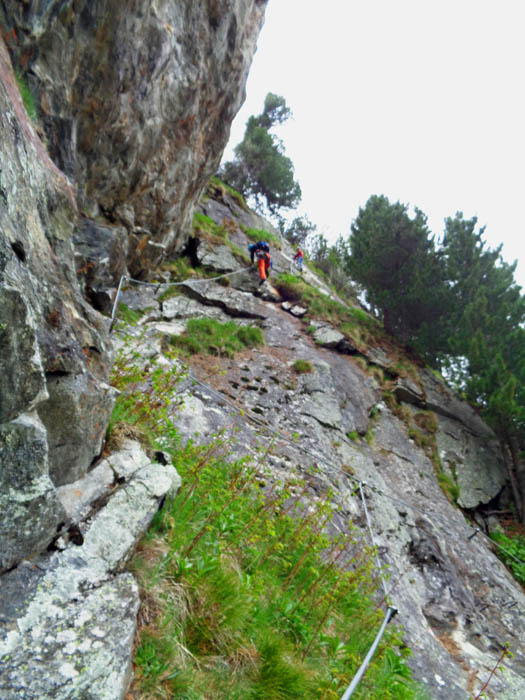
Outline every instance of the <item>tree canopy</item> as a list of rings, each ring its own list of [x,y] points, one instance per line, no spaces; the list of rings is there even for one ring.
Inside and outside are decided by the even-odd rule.
[[[525,446],[525,299],[514,279],[515,265],[506,264],[500,256],[501,246],[494,250],[487,248],[483,238],[484,228],[477,229],[477,218],[465,219],[460,212],[446,219],[442,243],[437,245],[427,226],[426,216],[417,208],[411,217],[407,206],[398,202],[393,204],[384,196],[372,196],[358,214],[351,228],[346,257],[341,254],[341,261],[348,273],[364,288],[367,300],[389,333],[418,350],[428,363],[444,371],[449,380],[479,409],[500,439],[519,520],[525,521],[525,466],[522,459]]]
[[[351,276],[365,288],[367,300],[382,319],[387,332],[416,347],[431,360],[445,347],[444,333],[451,300],[450,291],[444,283],[446,271],[443,259],[435,253],[434,240],[427,226],[426,216],[418,208],[411,217],[407,206],[399,202],[392,204],[387,197],[373,195],[359,212],[352,226],[349,241],[349,256],[346,263]]]
[[[264,212],[265,208],[271,215],[278,216],[280,210],[296,208],[301,199],[301,188],[294,178],[293,162],[285,155],[284,143],[275,135],[269,132],[275,125],[283,123],[292,116],[284,98],[269,92],[265,100],[263,112],[257,116],[252,116],[248,119],[243,140],[234,149],[234,160],[224,164],[220,172],[220,177],[247,198],[252,198],[256,209]]]

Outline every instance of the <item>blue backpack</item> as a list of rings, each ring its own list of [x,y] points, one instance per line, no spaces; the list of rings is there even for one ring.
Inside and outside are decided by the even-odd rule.
[[[267,242],[264,241],[260,241],[255,244],[251,244],[248,248],[250,252],[253,251],[262,250],[266,252],[270,252],[270,248]]]

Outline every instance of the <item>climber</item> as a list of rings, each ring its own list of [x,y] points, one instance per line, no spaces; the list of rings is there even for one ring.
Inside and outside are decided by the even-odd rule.
[[[248,248],[252,264],[254,263],[254,258],[257,257],[257,265],[261,282],[261,284],[266,280],[270,273],[270,270],[273,266],[271,258],[269,245],[264,241],[260,241],[255,244],[251,244]]]
[[[304,260],[304,256],[303,252],[299,246],[295,255],[293,258],[293,260],[297,268],[302,275],[302,269]]]

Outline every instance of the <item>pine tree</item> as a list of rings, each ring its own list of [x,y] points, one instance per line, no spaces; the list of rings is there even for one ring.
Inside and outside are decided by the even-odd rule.
[[[413,218],[409,215],[407,206],[398,202],[392,205],[387,197],[373,195],[359,212],[352,226],[349,242],[351,255],[348,262],[348,268],[354,279],[365,287],[367,300],[379,312],[387,331],[404,342],[408,342],[422,352],[431,362],[438,351],[445,348],[447,319],[450,302],[449,290],[445,283],[445,268],[442,258],[435,252],[434,241],[427,226],[427,219],[421,210],[416,209]]]
[[[252,197],[256,209],[264,212],[265,207],[271,215],[278,216],[281,209],[293,209],[299,204],[301,197],[301,188],[294,178],[294,170],[292,162],[285,154],[284,146],[281,140],[269,131],[273,127],[286,121],[292,115],[283,98],[270,92],[266,97],[263,112],[257,116],[251,116],[248,120],[244,137],[241,143],[234,148],[235,157],[233,161],[225,163],[219,174],[221,178],[247,198]]]
[[[483,239],[484,228],[476,230],[477,218],[465,220],[460,212],[446,221],[443,251],[449,283],[455,299],[448,350],[445,359],[450,374],[466,393],[468,399],[479,407],[485,420],[494,429],[500,441],[519,521],[525,520],[525,466],[522,454],[525,447],[525,300],[514,280],[515,265],[509,265],[500,258],[501,246],[494,250],[486,249]]]

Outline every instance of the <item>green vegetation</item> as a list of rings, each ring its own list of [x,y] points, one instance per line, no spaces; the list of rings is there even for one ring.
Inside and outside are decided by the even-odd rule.
[[[189,319],[185,333],[179,336],[172,336],[170,340],[171,344],[189,354],[201,353],[229,357],[242,350],[264,344],[264,335],[258,327],[240,326],[232,321],[224,323],[211,319]]]
[[[293,163],[285,154],[283,142],[270,132],[270,128],[283,123],[292,115],[283,98],[269,92],[265,99],[263,112],[257,116],[251,116],[246,125],[246,129],[242,142],[234,148],[234,160],[225,164],[220,171],[220,177],[245,197],[251,197],[257,210],[262,211],[266,208],[272,215],[278,216],[280,210],[296,208],[301,198],[301,190],[299,185],[294,179]]]
[[[303,359],[299,359],[294,362],[293,367],[296,373],[300,374],[309,373],[313,372],[313,366],[311,362]]]
[[[500,559],[505,563],[519,583],[525,587],[525,562],[525,545],[525,535],[519,534],[508,536],[499,531],[495,531],[490,534],[491,539],[502,547],[497,549],[497,553]]]
[[[427,355],[433,356],[445,346],[445,335],[438,333],[440,320],[446,317],[451,305],[450,293],[445,283],[445,267],[442,259],[434,254],[434,243],[426,223],[426,216],[417,208],[413,217],[409,216],[408,207],[399,203],[391,204],[385,196],[372,196],[358,214],[353,224],[346,257],[347,268],[354,279],[365,287],[368,302],[380,311],[385,330],[405,343],[409,343]]]
[[[525,299],[514,279],[515,265],[508,265],[500,258],[501,246],[494,250],[487,249],[483,238],[484,228],[476,230],[477,218],[465,219],[460,212],[446,220],[443,241],[440,247],[436,247],[426,225],[426,216],[419,210],[410,218],[407,205],[390,203],[386,197],[372,196],[361,210],[353,225],[343,262],[346,269],[365,287],[368,300],[378,311],[387,331],[417,350],[433,368],[441,370],[466,399],[480,408],[482,416],[495,431],[502,445],[518,521],[525,522],[525,493],[519,484],[525,446]]]
[[[344,305],[331,299],[316,288],[308,284],[302,279],[287,273],[280,273],[274,281],[274,285],[279,292],[283,299],[305,306],[308,310],[308,318],[322,320],[337,324],[339,330],[350,338],[358,347],[368,341],[381,338],[382,330],[377,321],[369,316],[361,309]]]
[[[186,375],[175,362],[177,352],[168,350],[163,355],[173,362],[171,366],[161,365],[154,359],[140,366],[140,354],[122,349],[118,354],[112,370],[111,384],[119,390],[109,423],[106,438],[109,445],[115,446],[121,436],[132,436],[140,441],[148,448],[158,447],[159,439],[171,441],[175,445],[178,441],[178,435],[175,429],[170,415],[176,400],[175,394],[178,384]]]
[[[457,505],[458,500],[460,495],[460,491],[459,486],[455,480],[442,470],[437,472],[437,479],[440,486],[442,490],[445,494],[450,502]]]
[[[37,111],[34,99],[27,82],[24,76],[17,72],[15,76],[19,91],[27,113],[31,121],[35,122],[37,119]]]
[[[143,311],[136,311],[130,308],[125,304],[119,301],[118,308],[118,316],[120,321],[127,325],[136,326],[142,315],[143,315]]]
[[[432,435],[436,433],[438,425],[437,420],[436,414],[432,411],[420,411],[414,415],[414,420],[417,425],[421,428],[428,433]]]
[[[217,224],[208,216],[199,211],[195,211],[193,219],[193,232],[200,237],[206,237],[210,242],[218,244],[225,244],[227,237],[227,232],[225,228]]]
[[[229,235],[230,231],[228,222],[223,222],[223,225],[218,225],[209,217],[199,212],[195,212],[193,222],[193,233],[195,237],[207,239],[210,243],[218,245],[227,245],[232,251],[236,258],[245,263],[249,263],[250,259],[249,254],[234,244],[229,239]]]
[[[180,256],[163,264],[163,269],[170,272],[171,278],[175,281],[182,281],[195,275],[197,271],[193,266],[191,259],[187,256]]]
[[[290,498],[293,486],[273,484],[266,496],[256,484],[263,475],[256,466],[242,461],[229,463],[209,455],[210,448],[189,447],[173,454],[184,484],[176,499],[167,504],[156,520],[134,561],[146,608],[141,615],[150,622],[140,630],[136,656],[137,688],[149,698],[181,697],[231,699],[338,698],[349,683],[374,636],[382,616],[370,599],[373,590],[369,552],[362,552],[351,534],[330,540],[321,531],[334,510],[325,500],[310,514],[297,500]],[[391,629],[357,693],[357,698],[413,698],[417,694],[404,661],[387,647],[401,641]],[[356,552],[353,568],[344,570],[326,563],[319,555],[326,549],[335,557],[348,550]],[[299,491],[306,486],[300,482],[293,484]]]
[[[125,433],[126,426],[138,426],[149,447],[167,450],[182,479],[182,488],[156,516],[131,564],[141,587],[141,608],[136,648],[134,697],[163,700],[167,698],[283,700],[290,698],[338,699],[353,677],[376,634],[384,615],[374,601],[379,595],[370,552],[350,526],[346,533],[328,537],[325,527],[337,513],[330,491],[311,508],[302,501],[308,490],[308,480],[289,474],[286,482],[277,482],[264,466],[272,444],[260,448],[255,459],[226,460],[230,448],[222,435],[215,435],[207,446],[182,445],[170,418],[181,372],[152,361],[140,366],[131,352],[118,356],[111,382],[119,389],[111,431]],[[354,698],[365,700],[405,700],[422,697],[403,658],[407,652],[394,625],[390,626]]]
[[[213,176],[208,186],[208,193],[216,197],[218,193],[222,198],[227,191],[230,195],[243,210],[250,211],[243,196],[236,190],[234,188],[223,182],[217,176]]]
[[[243,228],[245,235],[252,240],[256,242],[260,240],[263,240],[269,243],[271,247],[277,248],[280,251],[282,247],[281,241],[273,233],[263,230],[256,229],[252,228]]]
[[[308,238],[314,236],[317,228],[306,215],[302,217],[295,217],[291,223],[287,228],[284,228],[284,224],[280,227],[283,235],[293,246],[304,246]]]

